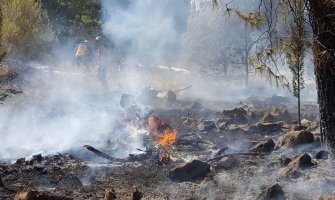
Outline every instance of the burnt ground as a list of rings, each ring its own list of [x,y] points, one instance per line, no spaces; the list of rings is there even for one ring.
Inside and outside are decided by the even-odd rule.
[[[147,130],[141,145],[147,153],[109,161],[88,151],[80,144],[82,148],[27,157],[0,161],[0,199],[30,199],[18,197],[26,191],[30,194],[35,193],[31,199],[162,199],[285,199],[325,199],[335,193],[334,189],[335,183],[334,162],[327,158],[326,148],[319,142],[318,117],[318,109],[315,103],[304,103],[302,107],[303,123],[301,127],[297,125],[296,106],[286,98],[275,96],[268,98],[251,97],[245,100],[230,102],[222,101],[180,100],[177,92],[167,92],[158,99],[157,95],[162,91],[146,89],[139,96],[131,95],[122,104],[124,108],[118,109],[122,92],[118,91],[106,93],[93,92],[97,88],[74,95],[83,84],[87,84],[87,79],[81,80],[81,74],[74,73],[68,74],[62,72],[62,77],[70,76],[72,82],[55,79],[55,84],[42,84],[38,78],[33,84],[34,91],[25,91],[18,96],[9,90],[5,90],[6,99],[1,108],[1,112],[7,112],[7,104],[15,105],[8,108],[11,118],[22,113],[28,105],[33,107],[32,111],[39,114],[34,118],[36,123],[49,123],[56,120],[77,118],[87,112],[75,112],[79,110],[89,110],[95,117],[101,112],[108,113],[121,122],[117,126],[126,126],[130,124],[139,129],[146,129],[148,116],[156,116],[178,130],[177,139],[172,146],[171,161],[164,163],[159,161],[157,151],[160,149]],[[114,156],[114,144],[109,144],[109,137],[100,139],[107,145],[96,147],[100,150]],[[92,127],[99,126],[99,120],[93,117],[87,119],[98,121],[88,121]],[[21,139],[15,142],[19,148],[25,141]],[[194,163],[187,166],[190,171],[184,171],[186,163]],[[178,176],[170,176],[178,168]],[[26,117],[32,115],[29,108]],[[123,151],[122,147],[122,143],[117,151]],[[82,101],[72,101],[78,98]],[[79,77],[77,81],[74,77]]]
[[[178,135],[171,154],[171,161],[162,164],[156,156],[146,156],[135,159],[126,159],[114,162],[92,159],[95,155],[90,152],[85,152],[86,156],[76,152],[37,156],[29,159],[19,159],[14,162],[3,162],[0,166],[1,179],[3,184],[0,188],[1,199],[13,199],[18,192],[32,188],[49,199],[107,199],[107,193],[115,195],[116,199],[141,199],[266,199],[268,188],[278,183],[284,192],[286,199],[315,199],[333,192],[335,176],[332,161],[325,159],[316,159],[316,154],[325,147],[318,142],[318,128],[317,107],[313,105],[304,105],[303,109],[304,117],[309,119],[300,129],[294,122],[296,118],[293,106],[289,105],[283,105],[275,110],[273,105],[257,105],[246,102],[240,108],[224,111],[216,111],[201,107],[189,109],[162,109],[154,108],[150,114],[165,120],[173,127],[178,128]],[[210,172],[193,180],[181,181],[172,180],[169,176],[170,171],[196,159],[210,164]],[[313,141],[294,138],[289,140],[301,140],[291,146],[279,146],[279,137],[293,130],[306,130],[313,133]],[[248,150],[257,143],[272,139],[276,144],[275,150],[271,146],[269,152]],[[310,156],[312,164],[308,167],[290,161],[305,153]],[[155,145],[151,139],[143,141],[148,149],[154,149]]]

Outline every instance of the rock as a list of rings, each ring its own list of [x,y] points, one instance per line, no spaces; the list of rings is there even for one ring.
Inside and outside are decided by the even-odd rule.
[[[273,150],[275,146],[274,140],[270,139],[266,141],[262,141],[257,144],[250,149],[251,152],[266,153],[271,153]]]
[[[279,171],[280,174],[286,177],[296,178],[300,177],[301,173],[297,170],[302,169],[306,169],[311,167],[315,165],[312,161],[311,157],[307,154],[306,153],[300,156],[299,156],[290,162],[287,166],[287,167]]]
[[[301,169],[305,169],[311,167],[315,165],[312,161],[311,157],[306,153],[298,157],[292,161],[291,161],[287,167],[296,167]]]
[[[281,148],[282,147],[287,147],[287,148],[291,147],[295,147],[299,145],[314,143],[314,138],[312,133],[305,131],[291,131],[287,133],[279,138],[277,143],[277,147]]]
[[[179,167],[171,171],[170,171],[168,176],[171,180],[179,182],[193,181],[200,180],[204,179],[210,171],[210,166],[208,163],[197,160],[193,160],[192,162],[185,165],[181,167]]]
[[[200,122],[197,126],[198,130],[203,131],[209,131],[215,128],[216,128],[215,123],[212,121],[202,121],[204,122]]]
[[[220,169],[228,170],[239,166],[240,165],[240,161],[236,158],[231,156],[226,156],[228,157],[224,157],[218,161],[214,163],[213,162],[213,167],[217,170],[222,170]]]
[[[39,163],[42,162],[43,158],[44,157],[40,154],[36,154],[38,155],[33,155],[32,157],[33,159],[31,160],[34,160]]]
[[[284,157],[285,158],[280,158],[277,160],[273,161],[268,164],[269,167],[274,167],[279,168],[286,167],[292,160],[292,159]]]
[[[276,184],[267,189],[267,190],[262,193],[258,199],[261,200],[285,200],[285,194],[280,185]]]
[[[289,167],[285,167],[287,168],[283,168],[279,170],[279,174],[287,178],[291,178],[295,179],[299,178],[302,174],[303,173],[299,172],[297,168]]]
[[[221,119],[217,119],[215,123],[216,126],[218,130],[222,130],[226,128],[227,122],[231,119],[229,118],[219,118]]]
[[[133,193],[132,198],[134,200],[141,200],[143,196],[143,192],[142,194],[136,187],[136,189]]]
[[[306,127],[303,126],[298,124],[293,124],[292,122],[291,129],[293,131],[301,131],[306,130]]]
[[[262,119],[261,118],[261,122],[266,123],[273,123],[277,122],[282,121],[289,123],[291,123],[292,119],[291,115],[290,114],[287,110],[280,110],[279,108],[275,108],[270,112],[265,113]]]
[[[232,110],[224,110],[222,113],[223,116],[231,118],[230,123],[241,124],[247,123],[248,121],[253,120],[256,118],[256,114],[254,112],[243,109],[245,108],[239,107],[241,108],[236,108]]]
[[[25,165],[26,163],[26,162],[25,158],[20,158],[16,160],[15,164],[20,165]]]
[[[327,151],[321,150],[323,151],[319,151],[316,155],[316,159],[326,159],[324,160],[328,159],[329,155],[329,152]]]
[[[235,124],[230,124],[227,129],[229,132],[236,133],[245,133],[249,131],[249,129],[248,125],[244,124],[237,125]]]
[[[284,158],[281,163],[281,167],[285,167],[293,160],[290,158]]]
[[[113,200],[117,199],[115,192],[115,190],[113,189],[109,190],[106,190],[104,196],[104,200]]]
[[[266,134],[276,133],[281,132],[282,124],[281,122],[273,123],[265,123],[259,122],[255,124],[250,126],[248,131],[249,133]]]
[[[301,126],[305,127],[306,131],[310,131],[310,132],[315,130],[319,127],[318,123],[314,122],[312,122],[306,119],[302,119],[301,122]]]
[[[38,192],[35,190],[30,188],[26,190],[24,190],[19,192],[15,195],[14,200],[36,200],[38,197]]]

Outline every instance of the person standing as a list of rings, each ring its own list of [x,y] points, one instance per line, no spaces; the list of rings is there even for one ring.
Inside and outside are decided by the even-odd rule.
[[[107,76],[107,71],[105,59],[103,54],[105,53],[104,51],[102,39],[100,36],[97,36],[96,39],[96,64],[98,67],[98,72],[97,76],[100,81],[105,89],[107,89],[108,88],[107,83],[107,79],[106,74]]]
[[[76,64],[78,68],[86,68],[87,64],[88,52],[88,42],[89,41],[85,40],[84,41],[78,44],[75,49],[75,56]]]

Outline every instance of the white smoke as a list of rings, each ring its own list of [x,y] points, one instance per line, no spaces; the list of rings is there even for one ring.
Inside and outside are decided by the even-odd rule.
[[[176,61],[179,49],[180,34],[186,23],[188,7],[186,3],[178,0],[168,1],[145,0],[125,1],[110,1],[106,0],[102,2],[103,8],[106,12],[103,18],[104,22],[103,27],[103,31],[108,38],[113,41],[119,59],[151,64],[153,63],[172,62]]]

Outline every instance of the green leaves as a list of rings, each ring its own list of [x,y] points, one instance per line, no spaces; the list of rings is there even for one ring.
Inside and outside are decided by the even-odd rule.
[[[8,53],[16,55],[21,54],[27,54],[27,47],[31,45],[33,40],[37,39],[38,35],[44,30],[45,26],[41,23],[43,18],[43,12],[41,11],[39,2],[34,0],[1,0],[2,17],[3,21],[1,27],[1,41],[3,46]]]
[[[54,1],[46,0],[41,0],[42,6],[47,12],[54,31],[57,34],[58,38],[62,38],[71,36],[74,37],[88,37],[97,32],[99,33],[101,30],[101,24],[100,17],[102,11],[100,7],[100,0],[84,0],[86,1],[78,0],[52,0]]]

